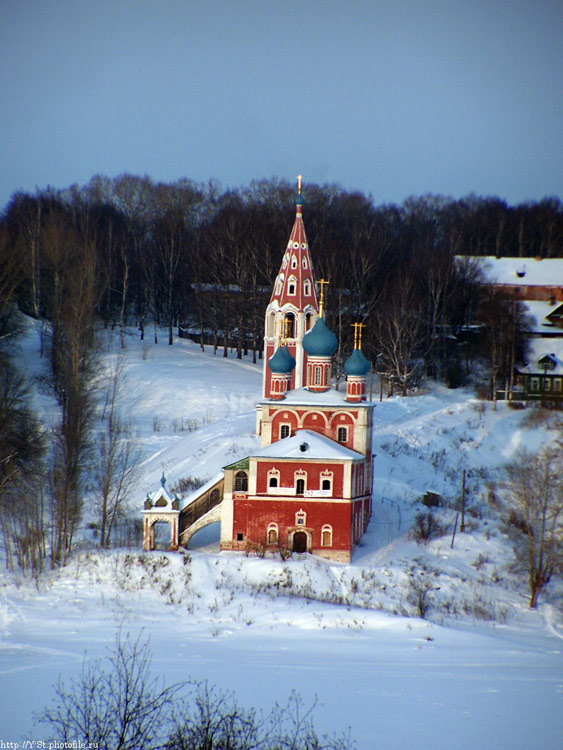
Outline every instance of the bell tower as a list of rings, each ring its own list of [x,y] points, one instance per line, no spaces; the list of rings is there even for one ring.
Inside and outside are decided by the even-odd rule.
[[[279,390],[272,387],[272,371],[268,363],[279,347],[283,346],[286,351],[295,361],[288,390],[299,388],[306,386],[307,355],[302,346],[303,337],[315,324],[319,313],[314,274],[302,216],[303,202],[301,190],[301,175],[299,175],[297,196],[295,201],[296,209],[295,221],[282,260],[281,266],[275,281],[271,298],[266,310],[265,321],[263,394],[265,398],[279,398]]]

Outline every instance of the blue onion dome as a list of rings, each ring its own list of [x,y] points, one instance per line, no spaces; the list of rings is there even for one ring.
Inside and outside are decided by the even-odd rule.
[[[354,349],[351,355],[345,363],[344,365],[344,369],[347,375],[356,376],[364,376],[370,371],[370,363],[366,358],[360,349]]]
[[[338,346],[338,341],[335,335],[326,325],[323,318],[318,318],[313,327],[303,338],[302,343],[304,349],[309,356],[314,356],[329,357],[333,355]]]
[[[294,368],[297,363],[286,347],[282,346],[279,346],[276,351],[268,361],[269,368],[273,373],[280,374],[289,374]]]

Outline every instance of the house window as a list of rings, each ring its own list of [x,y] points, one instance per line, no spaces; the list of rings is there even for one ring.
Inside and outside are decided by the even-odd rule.
[[[314,385],[318,385],[322,384],[322,368],[318,366],[316,366],[314,370]]]
[[[290,435],[290,425],[286,424],[282,424],[280,427],[280,439],[284,439]]]
[[[313,316],[311,313],[307,313],[306,316],[306,323],[305,325],[306,331],[309,331],[312,325],[313,320]]]
[[[332,546],[332,534],[333,536],[332,526],[326,524],[322,526],[321,535],[321,546],[328,547]]]
[[[295,515],[295,523],[297,526],[301,525],[305,526],[306,524],[306,512],[302,510],[299,510]]]
[[[532,378],[531,379],[531,389],[534,393],[535,392],[539,391],[539,378],[535,377],[534,377]]]
[[[243,533],[239,532],[238,532],[236,536],[237,543],[243,541],[244,537]]]
[[[324,491],[330,491],[331,489],[331,480],[329,479],[323,479],[322,482],[321,489]]]
[[[548,391],[551,390],[551,379],[549,378],[544,378],[544,390]]]
[[[268,525],[267,536],[267,543],[270,545],[274,545],[278,543],[278,525],[275,523],[271,523]]]
[[[292,276],[289,280],[288,285],[288,294],[291,295],[295,295],[296,293],[296,281],[295,277]]]
[[[240,471],[235,474],[235,492],[248,492],[248,477],[247,473],[243,471]]]
[[[304,283],[304,295],[306,296],[310,296],[311,292],[311,285],[309,280],[306,280]]]
[[[562,382],[560,378],[556,378],[555,380],[554,378],[554,391],[558,391],[559,393],[561,390],[561,388]]]
[[[305,490],[305,480],[301,478],[296,480],[296,494],[301,495],[303,495]]]
[[[346,427],[339,427],[337,433],[337,441],[341,443],[346,443],[348,440],[348,428]]]
[[[270,476],[269,479],[269,486],[270,488],[274,488],[278,487],[278,477],[276,476]]]

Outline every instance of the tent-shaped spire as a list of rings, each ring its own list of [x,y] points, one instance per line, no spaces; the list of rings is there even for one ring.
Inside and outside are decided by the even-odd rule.
[[[302,214],[303,200],[299,186],[299,191],[296,197],[296,216],[279,272],[274,285],[270,303],[276,303],[279,308],[289,304],[301,311],[309,305],[318,311],[318,304],[315,287],[314,276]]]

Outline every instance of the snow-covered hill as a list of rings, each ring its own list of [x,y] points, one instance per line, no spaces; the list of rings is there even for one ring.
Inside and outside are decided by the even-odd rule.
[[[385,399],[375,407],[375,498],[373,519],[349,566],[315,559],[260,559],[218,552],[217,529],[211,526],[195,535],[188,554],[123,550],[100,554],[94,549],[83,549],[66,568],[48,574],[37,584],[4,574],[0,586],[0,741],[42,740],[46,728],[34,726],[31,713],[47,703],[59,674],[66,679],[79,673],[83,658],[102,657],[113,644],[117,627],[150,635],[154,673],[171,683],[188,677],[203,678],[235,690],[242,704],[268,707],[295,688],[309,701],[318,695],[317,725],[331,732],[351,726],[360,750],[375,748],[559,748],[563,723],[563,636],[560,581],[551,582],[536,613],[528,610],[526,580],[509,571],[512,552],[500,520],[486,504],[487,487],[520,446],[535,448],[555,436],[549,422],[530,419],[531,410],[519,411],[477,400],[467,391],[450,391],[435,385],[416,397]],[[133,421],[142,452],[137,495],[131,502],[139,508],[147,491],[157,488],[163,470],[170,485],[187,475],[207,481],[225,465],[256,447],[254,406],[261,393],[261,365],[221,356],[182,339],[171,346],[141,342],[132,332],[127,341],[121,408]],[[414,543],[409,532],[424,491],[438,492],[451,507],[438,511],[445,533],[424,546]],[[451,541],[463,469],[467,476],[468,530]],[[39,375],[38,336],[32,323],[21,354],[31,373]],[[418,618],[417,581],[427,584],[427,620]],[[35,407],[48,418],[54,411],[49,396],[38,388]],[[109,370],[119,351],[109,344],[103,359]]]

